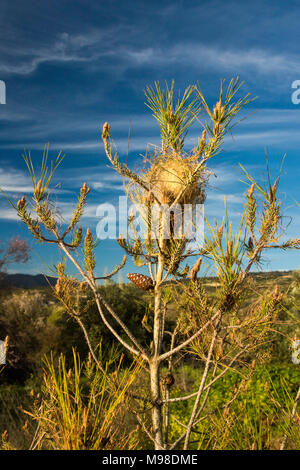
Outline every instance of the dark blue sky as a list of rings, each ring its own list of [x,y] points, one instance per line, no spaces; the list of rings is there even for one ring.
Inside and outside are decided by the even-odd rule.
[[[144,87],[155,82],[175,79],[176,89],[182,89],[198,81],[210,104],[216,101],[220,80],[238,75],[245,81],[244,90],[259,98],[247,108],[248,118],[234,130],[234,139],[226,139],[224,150],[211,165],[217,177],[212,180],[205,208],[210,216],[222,217],[223,197],[227,196],[231,215],[236,219],[241,209],[241,196],[245,188],[239,181],[240,175],[235,169],[240,162],[257,176],[265,172],[265,149],[268,153],[271,168],[275,175],[278,161],[287,153],[280,191],[288,221],[293,218],[287,232],[289,236],[300,236],[300,211],[293,200],[300,200],[299,180],[300,176],[300,106],[291,102],[292,82],[300,79],[300,1],[262,1],[108,1],[68,0],[34,1],[1,0],[0,12],[0,79],[5,81],[7,89],[7,105],[0,105],[0,185],[15,201],[23,194],[30,194],[30,182],[21,155],[24,148],[32,151],[33,160],[38,164],[45,143],[50,141],[52,159],[60,149],[68,155],[56,176],[56,182],[62,181],[62,187],[55,194],[60,202],[63,215],[67,218],[76,199],[76,192],[85,180],[92,189],[84,221],[95,232],[97,221],[95,215],[97,205],[104,202],[115,202],[122,193],[122,183],[107,165],[100,137],[100,129],[105,121],[111,122],[113,138],[122,156],[126,154],[129,121],[131,125],[130,151],[127,163],[134,165],[148,143],[159,143],[159,132],[150,112],[144,105]],[[2,195],[0,201],[0,239],[5,240],[17,233],[27,238],[33,248],[31,261],[25,266],[12,266],[12,270],[34,273],[48,272],[48,266],[57,260],[56,250],[33,242]],[[114,242],[101,242],[97,250],[100,275],[106,267],[111,269],[123,254]],[[265,269],[297,269],[300,259],[297,253],[283,254],[275,253],[266,258]],[[195,125],[186,143],[190,147],[201,130]],[[131,271],[130,263],[125,272]]]

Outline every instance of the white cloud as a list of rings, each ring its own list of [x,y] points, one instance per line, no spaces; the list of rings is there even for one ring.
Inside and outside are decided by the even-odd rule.
[[[248,127],[259,125],[283,125],[281,124],[298,125],[300,122],[300,107],[295,105],[293,109],[281,109],[275,108],[271,109],[267,108],[258,110],[253,112],[245,112],[246,120],[241,123],[243,127],[247,126]]]
[[[93,139],[79,142],[70,141],[54,142],[51,143],[51,149],[65,152],[69,151],[76,152],[81,152],[88,151],[91,153],[98,153],[103,150],[103,146],[100,140]],[[157,136],[153,137],[134,137],[130,138],[129,151],[146,151],[148,145],[150,149],[159,144],[159,139]],[[23,149],[25,148],[33,150],[43,150],[45,145],[44,142],[31,141],[26,143],[27,144],[17,142],[13,143],[1,144],[0,149]],[[128,137],[121,137],[113,141],[113,151],[116,150],[126,155],[128,148]]]
[[[124,45],[123,34],[116,34],[115,28],[104,30],[106,29],[94,29],[84,34],[70,34],[66,32],[59,34],[53,42],[39,47],[20,45],[12,50],[9,58],[2,60],[0,66],[0,73],[28,75],[35,71],[41,64],[50,62],[61,63],[95,63],[102,58],[111,58],[112,66],[121,70],[125,70],[130,67],[138,67],[150,64],[167,67],[171,64],[179,64],[183,66],[195,66],[207,69],[228,71],[233,70],[248,70],[265,74],[283,73],[294,74],[300,72],[299,56],[295,54],[274,53],[266,48],[252,48],[246,49],[218,47],[201,42],[184,42],[178,43],[174,46],[149,47],[133,46]],[[16,57],[13,63],[11,57]]]
[[[9,193],[32,193],[32,186],[30,178],[22,172],[18,170],[10,169],[6,169],[0,168],[0,187],[4,192]]]
[[[12,194],[16,193],[18,195],[29,194],[33,192],[33,188],[31,179],[29,175],[24,171],[16,170],[12,168],[0,168],[0,188],[4,193],[8,194]],[[50,189],[53,194],[68,194],[71,192],[66,189],[61,189],[55,186]]]
[[[16,211],[11,207],[4,207],[6,208],[1,207],[0,210],[0,220],[7,220],[16,221],[21,219],[17,216],[17,215]]]
[[[129,61],[138,65],[149,64],[158,64],[167,66],[168,64],[177,63],[184,65],[200,66],[203,68],[209,68],[218,70],[237,70],[246,69],[265,74],[282,72],[295,73],[300,71],[299,56],[294,54],[282,54],[274,53],[266,49],[253,48],[244,50],[234,49],[229,49],[211,46],[204,43],[186,42],[167,48],[124,49],[123,54],[127,55]]]
[[[57,206],[56,212],[58,221],[62,221],[63,223],[67,223],[71,221],[72,215],[76,205],[76,202],[72,203],[73,202],[60,202]],[[7,203],[5,206],[1,205],[0,212],[0,220],[11,220],[16,221],[21,219],[17,215],[16,211]],[[96,211],[99,204],[88,203],[85,208],[82,216],[82,220],[94,220],[96,225],[98,220],[96,216]]]
[[[97,182],[92,182],[91,185],[95,190],[107,190],[105,189],[116,191],[122,191],[124,190],[124,186],[122,185],[115,185],[107,182],[101,181]]]
[[[58,205],[57,209],[57,213],[60,218],[61,216],[63,220],[66,224],[67,223],[71,221],[72,215],[76,205],[76,202],[60,202]],[[92,203],[88,203],[85,207],[83,212],[82,219],[95,219],[96,221],[96,211],[99,204]]]
[[[223,193],[219,194],[213,193],[211,192],[208,197],[208,201],[214,201],[219,202],[217,201],[224,202],[225,198],[226,200],[226,201],[231,203],[238,204],[242,204],[243,200],[242,196],[239,194]]]
[[[65,33],[58,35],[55,42],[47,46],[32,48],[24,46],[20,46],[11,51],[11,55],[17,59],[15,63],[2,61],[0,65],[0,72],[10,74],[28,75],[35,71],[40,64],[48,62],[90,62],[100,57],[107,54],[106,50],[98,47],[104,35],[99,31],[93,31],[87,34],[72,35]]]

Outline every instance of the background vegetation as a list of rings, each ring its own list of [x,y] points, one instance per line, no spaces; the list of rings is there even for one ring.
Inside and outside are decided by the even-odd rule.
[[[74,346],[86,375],[89,355],[84,335],[54,296],[51,288],[22,289],[12,287],[8,290],[3,287],[1,291],[0,314],[0,329],[2,336],[9,335],[10,339],[8,363],[0,376],[0,433],[3,437],[3,448],[27,449],[32,445],[38,448],[62,448],[66,445],[61,430],[55,430],[56,440],[42,438],[37,442],[35,419],[23,411],[40,416],[41,395],[51,395],[45,389],[44,374],[47,369],[44,358],[52,353],[52,364],[56,369],[64,354],[64,366],[67,372],[74,367]],[[287,321],[287,311],[299,318],[300,285],[298,272],[284,272],[258,273],[252,275],[247,299],[250,303],[256,295],[279,284],[286,293],[282,303],[282,321],[281,329],[284,335],[273,335],[272,352],[263,366],[257,366],[251,380],[230,411],[230,424],[227,437],[221,436],[222,422],[227,416],[213,413],[211,419],[199,428],[200,435],[195,438],[194,448],[264,449],[279,449],[283,433],[287,427],[287,413],[292,407],[300,381],[299,367],[291,362],[291,343],[289,339],[299,332],[293,320]],[[146,328],[141,327],[145,309],[149,303],[149,295],[131,284],[117,285],[110,281],[100,288],[121,317],[129,325],[136,336],[145,345],[150,339],[150,335]],[[89,298],[85,297],[82,301],[87,309],[87,330],[95,348],[101,341],[101,354],[106,361],[118,362],[120,358],[115,340],[99,321],[95,308]],[[200,376],[197,363],[191,354],[187,365],[181,367],[175,377],[172,396],[176,397],[185,392],[198,390]],[[243,374],[232,370],[215,388],[210,401],[210,411],[225,409],[233,391],[241,382]],[[130,407],[128,403],[117,411],[117,420],[122,419],[127,430],[122,442],[128,449],[129,441],[132,448],[151,448],[151,442],[147,440],[130,415]],[[172,413],[182,424],[190,414],[189,401],[172,405]],[[296,420],[293,431],[293,439],[289,439],[287,448],[294,449],[300,447],[299,425]],[[217,294],[217,278],[206,278],[204,281],[213,298]],[[173,434],[170,438],[176,438],[182,428],[173,419]],[[104,439],[99,448],[113,448],[116,444],[116,439],[109,443]],[[125,356],[121,362],[124,371],[130,367],[130,358]],[[91,444],[76,442],[67,446],[75,448],[84,448]],[[139,384],[148,378],[142,377],[135,379],[135,388],[139,390]],[[171,307],[168,320],[171,325],[175,320]],[[88,383],[82,371],[81,383]],[[111,352],[113,343],[115,347],[115,358]]]
[[[203,245],[190,248],[185,227],[176,233],[175,212],[185,216],[188,206],[204,203],[211,173],[206,164],[221,151],[226,133],[230,132],[241,109],[253,100],[248,95],[238,99],[241,85],[238,78],[231,80],[226,90],[221,82],[219,96],[214,106],[210,108],[198,86],[189,86],[177,100],[174,96],[174,82],[163,90],[158,83],[145,89],[147,104],[160,127],[161,145],[144,156],[144,168],[132,171],[113,150],[109,123],[103,125],[102,138],[106,155],[111,165],[126,182],[127,195],[146,222],[144,238],[134,228],[136,214],[128,213],[128,223],[133,230],[123,237],[121,233],[116,241],[139,268],[147,265],[150,277],[139,272],[127,274],[132,284],[114,284],[110,279],[124,267],[127,256],[106,276],[100,278],[96,264],[95,243],[90,227],[84,233],[80,223],[90,188],[83,182],[70,223],[64,228],[49,190],[53,174],[64,158],[61,154],[48,166],[48,145],[44,150],[40,171],[34,168],[30,153],[23,156],[33,182],[33,197],[28,201],[24,195],[13,208],[38,242],[55,244],[65,258],[56,266],[57,280],[52,288],[2,292],[0,318],[1,334],[9,339],[7,367],[1,372],[7,387],[2,389],[1,411],[7,420],[2,436],[2,448],[59,449],[116,449],[153,448],[157,450],[190,449],[299,449],[299,418],[297,408],[300,397],[299,369],[291,361],[291,346],[299,333],[299,273],[256,275],[250,273],[254,266],[260,266],[263,254],[270,249],[300,250],[300,238],[282,240],[284,229],[281,201],[277,197],[281,168],[273,182],[268,169],[267,181],[258,182],[242,167],[248,186],[238,228],[234,232],[226,207],[222,221],[204,219],[206,229]],[[200,121],[201,137],[194,148],[186,152],[184,146],[188,128],[202,111],[206,120]],[[4,253],[3,264],[8,264],[10,251],[17,257],[21,246],[19,241]],[[211,267],[217,278],[201,277],[203,263]],[[152,224],[154,205],[160,208],[159,222]],[[69,262],[76,268],[80,278],[68,274]],[[173,211],[170,216],[165,209],[166,204]],[[104,287],[98,284],[99,279],[105,280]]]

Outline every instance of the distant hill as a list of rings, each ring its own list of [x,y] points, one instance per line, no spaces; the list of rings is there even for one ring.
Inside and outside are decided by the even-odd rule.
[[[1,279],[0,277],[0,289],[6,286],[21,288],[35,288],[48,287],[49,285],[53,286],[56,284],[57,278],[50,276],[45,277],[43,274],[33,275],[17,273],[18,274],[7,274]],[[253,272],[249,275],[259,284],[266,287],[271,283],[277,283],[281,286],[288,286],[294,275],[295,271],[288,271]],[[212,285],[216,286],[216,277],[206,277],[204,283],[207,286]]]
[[[40,274],[36,275],[22,274],[7,274],[1,279],[0,283],[0,287],[9,286],[23,288],[31,288],[48,287],[49,283],[53,286],[56,284],[57,278],[49,276],[45,277],[44,275]]]

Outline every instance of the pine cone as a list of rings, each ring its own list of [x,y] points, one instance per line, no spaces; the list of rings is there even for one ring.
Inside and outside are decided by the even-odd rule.
[[[169,388],[173,386],[175,382],[174,376],[169,372],[168,372],[166,376],[163,379],[163,383],[165,386]]]
[[[135,273],[129,273],[127,276],[130,281],[131,281],[140,288],[146,291],[151,290],[155,287],[154,286],[152,279],[149,277],[141,274]]]

